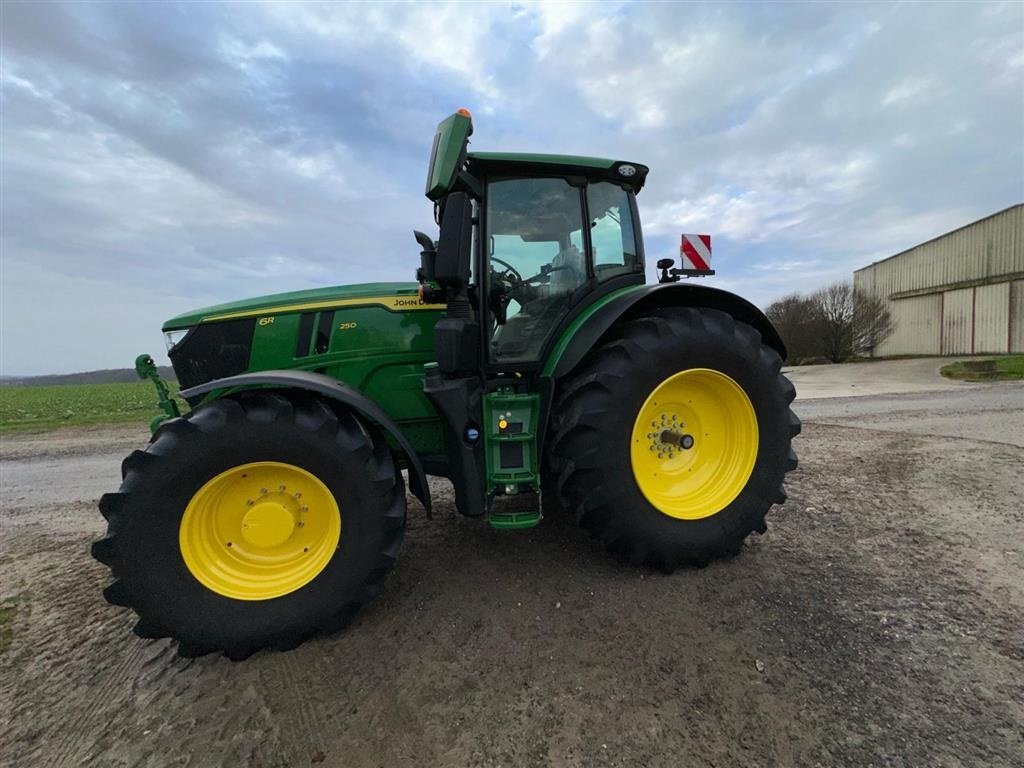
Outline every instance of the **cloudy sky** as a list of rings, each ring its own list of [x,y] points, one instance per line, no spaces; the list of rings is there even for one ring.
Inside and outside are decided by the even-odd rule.
[[[681,231],[713,234],[717,284],[764,304],[789,291],[813,289],[868,263],[1024,199],[1024,3],[844,4],[417,4],[15,3],[0,3],[2,116],[2,335],[0,373],[16,375],[127,366],[139,351],[163,352],[160,322],[187,309],[241,297],[322,285],[411,278],[419,255],[410,230],[429,230],[433,219],[421,189],[435,123],[460,106],[475,117],[474,149],[589,154],[643,162],[653,168],[640,200],[649,260],[676,254]]]

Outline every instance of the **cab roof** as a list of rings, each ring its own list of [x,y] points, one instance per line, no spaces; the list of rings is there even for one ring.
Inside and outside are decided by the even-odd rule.
[[[526,153],[482,152],[468,152],[467,162],[470,173],[483,171],[493,173],[535,173],[547,171],[562,174],[577,174],[593,178],[609,180],[628,185],[637,193],[643,187],[649,168],[642,164],[612,159],[570,155]]]

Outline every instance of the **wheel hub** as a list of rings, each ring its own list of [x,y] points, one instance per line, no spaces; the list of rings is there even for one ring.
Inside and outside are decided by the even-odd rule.
[[[265,501],[250,508],[243,517],[241,529],[244,540],[255,547],[270,548],[281,545],[292,535],[297,521],[293,511],[280,502],[274,501]]]
[[[661,432],[657,439],[657,445],[660,447],[670,447],[675,446],[687,450],[691,449],[694,444],[694,437],[687,433],[672,429],[666,429]],[[683,423],[679,427],[686,427]]]

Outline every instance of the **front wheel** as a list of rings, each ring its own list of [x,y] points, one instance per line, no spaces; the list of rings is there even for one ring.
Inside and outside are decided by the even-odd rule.
[[[406,521],[404,483],[385,441],[350,413],[335,411],[327,402],[305,394],[256,391],[216,400],[162,426],[146,451],[136,451],[123,462],[120,491],[104,495],[99,507],[108,521],[107,536],[93,544],[93,555],[111,568],[115,581],[103,592],[110,603],[133,608],[140,617],[134,631],[141,637],[175,637],[180,655],[195,656],[219,650],[238,660],[261,648],[288,649],[319,631],[332,631],[346,624],[360,606],[375,595],[397,554]]]
[[[624,322],[610,340],[593,350],[571,379],[562,383],[554,412],[548,464],[559,505],[574,512],[580,524],[626,560],[671,570],[682,564],[704,564],[714,558],[735,553],[752,531],[765,531],[765,515],[772,504],[784,502],[783,478],[797,464],[790,440],[800,432],[800,423],[789,407],[796,393],[781,371],[781,359],[755,329],[718,310],[675,307]]]

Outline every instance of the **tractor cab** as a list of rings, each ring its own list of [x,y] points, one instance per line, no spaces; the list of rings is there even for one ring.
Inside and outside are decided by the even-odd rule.
[[[461,110],[440,124],[434,140],[425,196],[434,201],[441,237],[436,251],[421,233],[416,238],[427,246],[418,276],[425,296],[438,302],[456,298],[461,287],[482,325],[478,362],[486,369],[524,371],[533,369],[544,359],[553,337],[574,309],[612,289],[644,283],[644,252],[635,197],[643,185],[648,169],[640,164],[579,156],[467,152],[473,124],[467,110]]]
[[[473,119],[462,109],[442,122],[435,133],[425,192],[434,203],[441,236],[436,244],[422,232],[415,235],[423,250],[418,276],[424,301],[445,303],[448,315],[434,329],[437,368],[428,371],[424,388],[449,423],[450,471],[464,474],[455,484],[463,489],[460,511],[482,516],[494,496],[538,489],[539,431],[543,369],[562,333],[579,314],[605,294],[644,284],[644,251],[635,197],[649,170],[641,164],[581,156],[468,152]],[[511,421],[512,412],[501,405],[508,396],[521,397],[525,418]],[[514,425],[514,442],[505,427],[492,434],[485,413],[497,413],[497,421]],[[477,435],[483,445],[467,444],[466,435]],[[517,444],[500,447],[503,439]]]

